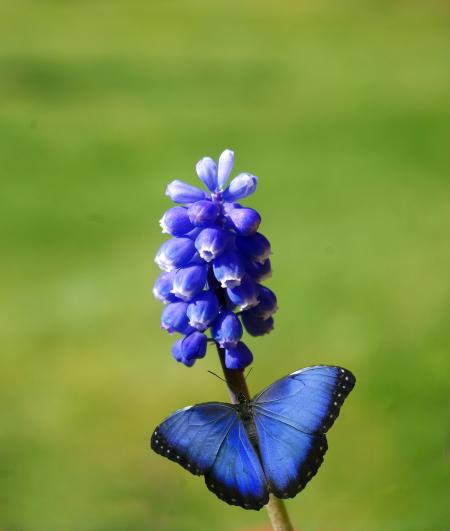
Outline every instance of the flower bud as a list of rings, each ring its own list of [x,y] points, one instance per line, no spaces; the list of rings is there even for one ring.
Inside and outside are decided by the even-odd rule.
[[[234,151],[228,150],[223,151],[219,158],[218,167],[218,184],[219,188],[223,188],[230,174],[233,167],[234,161]]]
[[[161,327],[168,331],[169,333],[178,332],[184,334],[191,333],[194,329],[189,325],[189,321],[186,313],[187,311],[187,303],[181,302],[173,302],[164,307],[161,316]]]
[[[220,228],[204,228],[195,241],[195,246],[201,256],[206,262],[210,262],[223,252],[228,242],[228,233],[221,229]]]
[[[195,253],[195,246],[193,241],[188,238],[173,238],[168,240],[162,244],[156,256],[155,261],[158,266],[163,270],[169,272],[173,270],[184,266],[191,260]]]
[[[176,236],[183,236],[194,228],[192,224],[189,219],[188,212],[186,208],[181,206],[175,206],[166,211],[160,221],[160,225],[163,233],[167,233]]]
[[[232,311],[224,311],[219,316],[212,328],[212,338],[218,343],[221,348],[231,348],[235,347],[241,338],[243,333],[242,325],[238,317]]]
[[[153,295],[160,301],[165,304],[176,301],[176,297],[171,291],[173,288],[173,282],[174,272],[162,272],[158,277],[154,285],[153,290]]]
[[[172,293],[177,297],[187,302],[202,291],[206,283],[207,277],[207,266],[206,265],[195,265],[183,268],[177,270],[174,276]]]
[[[190,367],[195,364],[196,359],[188,360],[183,357],[182,348],[183,340],[184,338],[181,339],[177,340],[174,344],[172,348],[172,354],[174,358],[175,358],[177,362],[180,362],[189,367]]]
[[[209,291],[205,291],[194,298],[187,308],[187,315],[189,319],[189,324],[198,330],[202,331],[206,330],[211,323],[216,319],[219,311],[219,306],[217,298],[215,294]]]
[[[219,214],[219,210],[216,204],[211,201],[202,200],[194,203],[189,207],[188,212],[189,219],[191,224],[198,227],[205,227],[211,225],[215,223]]]
[[[270,255],[271,253],[270,244],[268,240],[260,233],[256,232],[255,234],[248,236],[236,236],[236,245],[240,251],[247,255],[250,259],[259,263],[263,264]]]
[[[217,187],[217,166],[213,159],[209,157],[204,157],[197,163],[196,167],[196,171],[198,176],[211,192],[215,191]]]
[[[170,197],[174,202],[179,203],[191,203],[205,198],[206,194],[205,192],[180,180],[174,180],[167,186],[166,191],[166,195]]]
[[[231,302],[241,310],[245,310],[257,305],[258,303],[258,285],[248,276],[244,276],[241,281],[240,285],[233,288],[227,288],[227,294]]]
[[[276,297],[272,290],[264,286],[260,285],[259,288],[259,297],[258,295],[259,303],[255,307],[249,310],[249,314],[264,320],[272,316],[278,309]]]
[[[254,193],[256,189],[258,179],[256,176],[246,173],[242,173],[233,179],[227,189],[223,193],[223,197],[225,201],[235,201],[246,197]]]
[[[181,348],[182,356],[183,360],[190,361],[194,359],[199,359],[204,357],[206,353],[207,344],[207,340],[206,336],[202,333],[198,331],[195,331],[185,337],[182,341]]]
[[[256,210],[249,208],[236,208],[229,211],[227,216],[230,221],[232,226],[236,232],[244,236],[250,235],[256,232],[261,222],[261,218],[259,214]]]
[[[259,317],[252,315],[251,310],[248,312],[242,312],[242,321],[247,332],[251,335],[256,337],[264,335],[271,332],[274,326],[274,320],[272,316],[266,319],[262,319]]]
[[[241,370],[245,369],[253,360],[253,356],[250,350],[243,342],[239,342],[236,347],[225,350],[225,365],[228,369]]]
[[[246,273],[252,277],[256,282],[261,282],[271,277],[272,275],[271,264],[270,259],[266,259],[263,263],[255,262],[251,260],[245,260],[245,267]]]
[[[245,273],[245,269],[241,258],[237,252],[233,250],[225,250],[222,254],[215,259],[213,263],[213,270],[215,278],[221,283],[221,287],[226,288],[232,288],[239,285]]]

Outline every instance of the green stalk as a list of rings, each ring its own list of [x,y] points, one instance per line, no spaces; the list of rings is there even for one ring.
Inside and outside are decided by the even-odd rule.
[[[247,384],[242,371],[227,369],[225,365],[225,351],[216,344],[223,371],[227,385],[230,398],[233,404],[239,403],[237,396],[240,392],[250,401],[250,396]],[[269,502],[266,507],[272,527],[274,531],[293,531],[293,527],[291,523],[285,506],[282,500],[270,494]]]

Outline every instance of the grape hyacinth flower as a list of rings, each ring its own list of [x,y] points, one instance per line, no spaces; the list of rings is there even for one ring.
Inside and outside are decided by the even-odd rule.
[[[211,157],[205,157],[196,164],[197,175],[206,187],[207,191],[178,180],[173,181],[167,186],[166,194],[176,205],[166,211],[160,221],[162,232],[172,236],[159,249],[155,261],[162,271],[154,284],[153,295],[165,305],[161,318],[161,326],[170,333],[177,332],[183,336],[173,344],[172,353],[176,360],[189,367],[205,356],[208,341],[213,342],[222,350],[225,369],[241,371],[253,361],[252,352],[242,340],[244,328],[251,336],[260,336],[273,330],[273,315],[277,309],[277,302],[274,293],[260,283],[271,275],[270,243],[258,230],[262,219],[257,211],[237,203],[255,192],[258,178],[250,173],[240,173],[228,183],[234,162],[234,152],[226,149],[220,156],[217,164]]]

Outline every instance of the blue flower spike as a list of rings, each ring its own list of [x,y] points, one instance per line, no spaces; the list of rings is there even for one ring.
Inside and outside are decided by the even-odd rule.
[[[243,371],[253,360],[252,352],[242,340],[244,329],[252,336],[261,336],[273,330],[273,315],[278,307],[274,293],[260,283],[271,276],[270,243],[258,230],[262,219],[257,211],[237,203],[255,192],[259,179],[250,173],[241,173],[233,178],[234,152],[228,149],[220,155],[217,164],[211,157],[204,157],[195,165],[196,173],[206,190],[176,179],[167,186],[166,194],[176,205],[166,211],[160,221],[162,232],[172,236],[159,249],[155,261],[162,271],[153,287],[153,295],[165,305],[161,317],[161,327],[168,332],[182,334],[172,346],[172,354],[176,361],[190,367],[206,355],[208,340],[223,349],[225,366],[229,369]]]

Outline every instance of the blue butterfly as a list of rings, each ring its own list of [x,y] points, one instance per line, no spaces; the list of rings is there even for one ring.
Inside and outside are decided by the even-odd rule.
[[[218,402],[209,402],[183,408],[172,414],[155,429],[151,439],[151,446],[154,451],[176,462],[195,475],[204,475],[207,487],[223,501],[247,509],[260,510],[268,501],[270,492],[280,498],[291,498],[301,491],[316,473],[322,462],[328,445],[325,434],[334,422],[345,399],[355,385],[355,378],[351,372],[340,367],[330,366],[314,366],[297,371],[277,381],[249,401],[241,394],[237,405]]]

